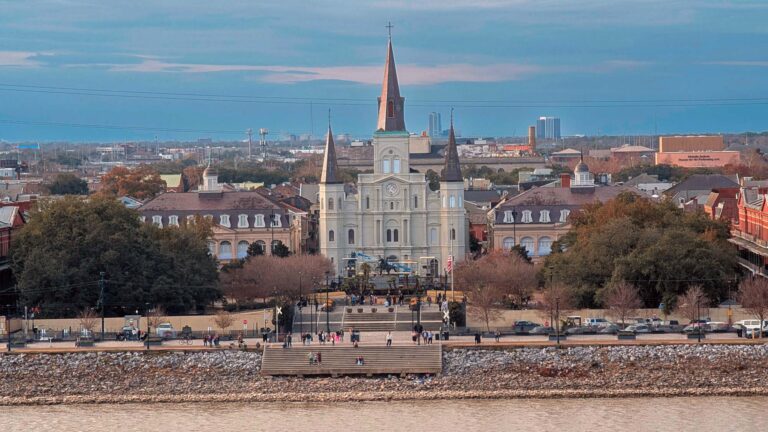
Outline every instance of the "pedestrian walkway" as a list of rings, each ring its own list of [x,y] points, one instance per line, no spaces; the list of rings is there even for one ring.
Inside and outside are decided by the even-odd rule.
[[[318,375],[340,376],[345,375],[365,375],[369,376],[387,374],[397,375],[412,374],[440,374],[442,369],[442,347],[438,344],[414,346],[403,345],[395,346],[361,346],[355,347],[350,345],[340,346],[295,346],[287,349],[277,345],[269,345],[264,351],[261,373],[265,375],[291,375],[295,376]],[[310,354],[314,357],[319,354],[319,362],[310,362]]]

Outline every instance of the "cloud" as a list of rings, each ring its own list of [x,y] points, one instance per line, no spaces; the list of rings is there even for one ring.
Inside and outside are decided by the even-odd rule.
[[[38,57],[52,55],[49,53],[22,51],[0,51],[0,67],[38,67],[42,64],[37,59]]]
[[[346,81],[364,84],[380,84],[384,65],[358,66],[330,66],[316,67],[269,65],[262,66],[258,65],[176,63],[163,61],[153,58],[143,58],[139,63],[101,65],[114,72],[155,73],[184,73],[259,72],[264,74],[259,78],[266,82],[288,84],[311,81],[328,80]],[[398,66],[398,76],[403,85],[429,85],[447,82],[496,82],[518,80],[543,70],[541,66],[507,63],[478,65],[459,63],[427,66],[406,64]],[[72,65],[81,67],[87,65]]]
[[[749,67],[768,67],[768,60],[761,60],[757,61],[715,61],[705,62],[701,64],[712,65],[730,66]]]

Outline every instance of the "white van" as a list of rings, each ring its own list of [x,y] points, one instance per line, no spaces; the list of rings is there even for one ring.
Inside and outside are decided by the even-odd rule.
[[[604,318],[585,318],[582,325],[586,327],[594,327],[599,328],[606,327],[611,324],[610,323],[609,321]]]
[[[739,327],[743,330],[742,335],[745,337],[751,337],[753,332],[758,329],[758,331],[768,325],[768,321],[764,321],[762,326],[760,320],[752,319],[748,319],[746,320],[741,320],[735,323],[734,322],[734,327]]]

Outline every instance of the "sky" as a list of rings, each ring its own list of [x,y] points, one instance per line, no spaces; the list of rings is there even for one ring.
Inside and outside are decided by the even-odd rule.
[[[374,131],[387,41],[387,22],[393,23],[392,35],[408,129],[418,134],[427,128],[429,112],[441,112],[446,128],[450,111],[454,107],[456,128],[465,136],[523,136],[538,116],[560,116],[563,135],[613,135],[768,131],[768,2],[761,0],[418,0],[257,1],[163,0],[0,0],[0,141],[85,141],[243,139],[247,128],[268,128],[272,139],[286,133],[324,135],[330,108],[333,131],[367,139]]]

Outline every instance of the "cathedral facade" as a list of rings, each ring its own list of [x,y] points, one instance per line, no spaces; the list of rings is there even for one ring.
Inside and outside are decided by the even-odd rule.
[[[468,223],[464,206],[464,187],[452,123],[438,192],[432,191],[424,174],[409,169],[409,134],[405,127],[404,114],[404,99],[400,94],[391,40],[388,49],[381,95],[378,101],[379,106],[377,128],[373,136],[374,158],[374,173],[359,175],[355,193],[351,193],[339,179],[333,136],[329,125],[319,192],[320,252],[334,262],[338,275],[358,270],[361,263],[368,262],[374,268],[383,258],[398,271],[427,276],[441,275],[455,262],[463,260],[468,246]]]

